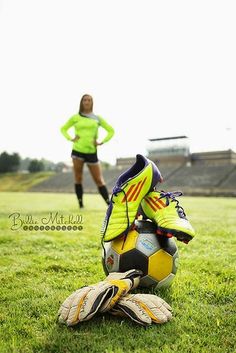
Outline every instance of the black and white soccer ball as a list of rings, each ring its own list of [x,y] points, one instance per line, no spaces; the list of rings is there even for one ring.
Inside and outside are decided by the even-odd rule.
[[[140,269],[143,273],[140,283],[140,287],[155,287],[157,288],[170,286],[177,272],[179,255],[178,254],[178,249],[174,239],[163,236],[156,233],[156,224],[148,220],[135,220],[134,229],[130,230],[128,234],[120,236],[110,242],[104,243],[104,248],[102,260],[104,270],[106,275],[112,272],[124,272],[131,269]]]

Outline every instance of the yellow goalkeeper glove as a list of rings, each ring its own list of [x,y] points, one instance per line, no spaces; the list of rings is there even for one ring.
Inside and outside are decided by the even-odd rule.
[[[78,289],[74,292],[64,301],[59,310],[58,314],[59,318],[59,322],[67,324],[67,326],[71,326],[83,321],[91,319],[95,314],[99,312],[103,313],[111,309],[116,304],[118,300],[132,289],[138,286],[142,272],[139,270],[132,270],[122,273],[115,272],[108,275],[105,280],[96,284]]]
[[[144,325],[149,325],[153,322],[154,323],[161,324],[169,321],[172,317],[171,311],[171,307],[162,299],[155,295],[149,294],[127,294],[119,300],[117,304],[109,311],[111,314],[119,316],[128,317],[137,323]]]

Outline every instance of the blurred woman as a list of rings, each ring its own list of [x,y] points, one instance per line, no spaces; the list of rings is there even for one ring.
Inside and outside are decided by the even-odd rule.
[[[82,184],[83,178],[83,168],[85,162],[87,165],[94,181],[98,188],[99,192],[107,204],[109,204],[109,194],[102,175],[101,166],[98,159],[97,152],[97,147],[109,141],[114,136],[114,129],[99,115],[95,115],[93,112],[93,99],[90,95],[86,94],[81,97],[79,112],[71,117],[61,128],[61,131],[65,138],[73,143],[71,155],[74,169],[75,191],[77,196],[80,208],[84,208],[83,201],[83,188]],[[99,127],[104,128],[107,132],[106,137],[100,142],[97,140]],[[68,130],[73,127],[74,129],[75,137],[71,137],[68,132]]]

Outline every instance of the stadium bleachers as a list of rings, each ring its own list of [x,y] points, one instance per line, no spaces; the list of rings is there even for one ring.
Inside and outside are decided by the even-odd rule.
[[[48,179],[32,187],[29,191],[48,192],[74,192],[74,177],[72,172],[68,172],[64,173],[61,172],[56,174]],[[103,171],[104,179],[105,177],[107,188],[111,191],[119,175],[127,169],[106,169]],[[83,186],[85,191],[93,193],[93,192],[97,192],[96,186],[89,172],[86,167],[83,176]]]
[[[165,181],[171,178],[171,176],[175,174],[180,168],[182,168],[183,165],[181,164],[175,164],[171,166],[172,165],[168,165],[162,164],[160,165],[158,165],[158,167],[160,170],[163,177]]]
[[[223,180],[220,186],[225,189],[235,189],[236,191],[236,165],[224,180]]]
[[[71,192],[74,190],[73,185],[73,174],[72,172],[64,173],[60,172],[47,179],[42,182],[31,187],[29,191],[48,192]]]
[[[236,166],[231,164],[227,165],[212,166],[206,165],[194,165],[190,166],[182,165],[165,166],[165,165],[160,166],[161,173],[164,177],[164,183],[161,185],[162,189],[167,190],[179,189],[185,192],[185,194],[220,194],[222,189],[222,194],[235,195],[236,191]],[[58,173],[44,181],[32,187],[29,191],[48,192],[74,192],[74,179],[72,171],[65,173]],[[103,174],[109,191],[110,193],[117,179],[127,168],[120,169],[116,168],[104,169]],[[84,191],[90,193],[97,193],[97,188],[87,168],[84,171],[83,181]]]
[[[211,166],[199,165],[194,165],[189,167],[188,166],[184,166],[171,176],[167,179],[166,184],[168,186],[181,186],[195,188],[193,187],[203,188],[208,187],[208,188],[220,186],[221,183],[234,168],[234,165]]]

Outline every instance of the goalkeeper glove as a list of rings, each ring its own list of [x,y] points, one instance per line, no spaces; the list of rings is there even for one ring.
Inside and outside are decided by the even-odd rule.
[[[59,322],[67,324],[67,326],[71,326],[83,321],[89,320],[98,312],[105,312],[111,309],[116,304],[118,300],[132,289],[138,286],[142,272],[139,270],[132,270],[122,273],[115,272],[108,275],[105,280],[94,285],[84,287],[79,289],[74,292],[64,301],[59,310],[58,314],[59,318]]]
[[[166,322],[172,318],[171,307],[162,299],[155,295],[149,294],[127,294],[119,300],[119,301],[109,312],[114,315],[126,317],[130,318],[137,323],[144,325],[149,325],[153,322],[159,324]]]

